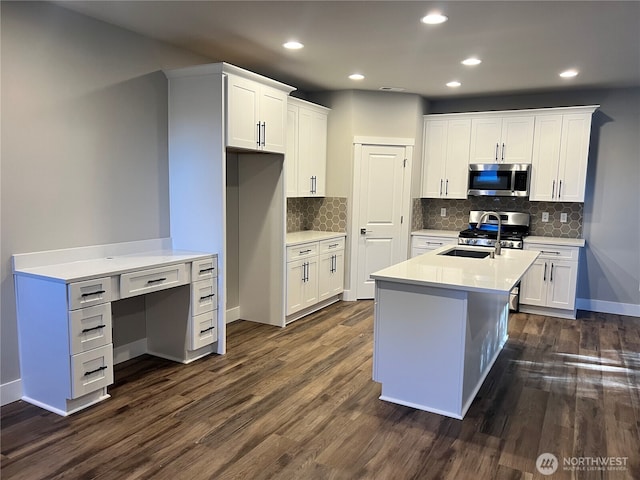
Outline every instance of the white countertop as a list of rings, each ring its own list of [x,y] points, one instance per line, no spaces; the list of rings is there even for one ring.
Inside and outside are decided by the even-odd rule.
[[[562,246],[584,247],[585,243],[585,239],[567,238],[552,237],[540,236],[527,236],[524,240],[524,244],[542,244]]]
[[[422,235],[435,236],[444,237],[457,238],[459,234],[459,231],[444,230],[426,229],[423,229],[411,232],[411,236],[418,235]]]
[[[448,245],[421,255],[371,274],[372,279],[401,283],[487,293],[508,292],[515,286],[538,256],[540,252],[529,250],[503,249],[501,255],[494,258],[487,257],[481,259],[438,255],[453,248],[462,248],[466,250],[492,251],[492,248],[457,246]]]
[[[180,263],[190,262],[199,259],[208,257],[212,255],[207,253],[172,250],[159,250],[118,256],[97,258],[77,261],[25,268],[14,268],[14,274],[30,276],[68,283],[104,276],[117,275],[146,268],[159,267]]]
[[[310,230],[306,231],[291,232],[286,234],[286,245],[289,246],[300,244],[308,242],[319,241],[335,238],[346,237],[346,233],[341,232],[337,232],[315,231]]]

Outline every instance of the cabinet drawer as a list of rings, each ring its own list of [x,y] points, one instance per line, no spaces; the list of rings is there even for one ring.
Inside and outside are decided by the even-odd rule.
[[[121,298],[125,298],[170,288],[189,283],[186,272],[185,264],[178,264],[165,267],[155,268],[120,275],[120,294]]]
[[[192,283],[191,288],[191,297],[192,315],[195,316],[216,309],[217,301],[217,283],[214,279],[210,279]]]
[[[333,251],[344,250],[345,246],[345,237],[339,237],[337,238],[321,241],[319,244],[319,253],[321,254]]]
[[[86,394],[107,386],[113,383],[113,356],[112,343],[104,346],[93,349],[89,351],[71,356],[71,373],[72,387],[71,398],[77,398]]]
[[[205,259],[197,260],[192,262],[191,279],[192,282],[208,279],[215,277],[217,277],[217,258],[216,256]]]
[[[311,242],[309,243],[287,247],[287,262],[310,257],[318,255],[319,243],[317,242]]]
[[[111,281],[110,277],[104,277],[80,282],[70,283],[68,286],[68,302],[69,310],[74,310],[88,306],[110,302],[112,296]]]
[[[199,315],[191,317],[190,322],[190,350],[196,350],[217,341],[217,310],[212,310],[212,311]]]
[[[111,303],[106,303],[99,305],[93,306],[71,311],[69,313],[70,354],[78,354],[102,346],[112,343]]]
[[[412,248],[433,249],[439,248],[446,245],[454,245],[458,243],[457,237],[455,238],[442,237],[426,236],[422,236],[414,235],[412,238],[412,242],[411,244]]]
[[[539,259],[573,260],[577,262],[579,255],[579,247],[572,247],[538,244],[525,244],[524,249],[529,250],[540,251]]]

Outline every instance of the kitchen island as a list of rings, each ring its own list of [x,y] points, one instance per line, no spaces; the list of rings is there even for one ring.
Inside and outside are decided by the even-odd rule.
[[[471,404],[507,339],[508,309],[509,293],[538,257],[538,252],[506,249],[496,257],[475,258],[466,256],[449,256],[454,253],[482,252],[475,255],[492,252],[492,248],[450,246],[448,245],[371,274],[375,281],[375,306],[373,380],[382,384],[381,399],[387,401],[459,419],[463,418]]]

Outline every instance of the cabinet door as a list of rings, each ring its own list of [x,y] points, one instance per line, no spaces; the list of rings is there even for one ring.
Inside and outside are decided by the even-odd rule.
[[[561,135],[563,119],[561,115],[540,115],[535,117],[535,134],[534,138],[531,173],[530,196],[530,201],[551,201],[555,199],[558,185],[557,178],[558,164],[560,153]]]
[[[286,174],[285,179],[286,197],[294,197],[298,196],[298,186],[297,188],[298,179],[298,106],[289,105],[287,109],[287,143],[285,155],[285,170]]]
[[[312,196],[315,190],[314,186],[316,173],[315,169],[312,140],[313,136],[313,126],[312,111],[300,107],[298,117],[298,139],[299,143],[298,152],[298,188],[299,196]]]
[[[546,306],[557,308],[573,310],[575,303],[577,276],[577,262],[557,261],[549,260],[549,269],[547,299]]]
[[[493,163],[498,161],[499,157],[499,145],[502,129],[502,119],[499,117],[481,117],[472,119],[471,134],[470,156],[469,163]]]
[[[326,193],[326,173],[327,151],[327,115],[319,112],[313,112],[311,119],[312,139],[312,161],[314,165],[315,173],[315,183],[314,187],[315,191],[314,195],[324,197]]]
[[[306,270],[306,260],[298,260],[287,263],[286,286],[286,315],[290,315],[304,308],[303,302]]]
[[[306,260],[306,280],[303,284],[303,309],[318,303],[318,257],[313,257]]]
[[[558,193],[556,197],[558,201],[571,202],[584,202],[585,187],[591,124],[591,114],[563,114],[561,142],[558,170]]]
[[[529,269],[522,279],[520,289],[520,303],[525,304],[541,306],[546,306],[547,279],[549,275],[547,261],[538,259],[534,263]]]
[[[423,154],[422,189],[421,198],[440,198],[444,191],[445,169],[447,150],[447,120],[425,120],[424,129]]]
[[[468,172],[471,126],[471,119],[461,119],[459,120],[449,120],[447,128],[446,167],[444,193],[445,198],[454,199],[467,199],[469,170]]]
[[[344,289],[344,251],[338,251],[324,254],[319,257],[318,286],[318,301],[322,301],[335,295],[342,293]]]
[[[261,148],[258,142],[259,117],[258,116],[260,85],[252,81],[233,75],[227,75],[227,146],[256,150]]]
[[[265,86],[261,86],[261,93],[259,97],[258,121],[261,122],[261,144],[264,151],[284,154],[286,150],[287,116],[287,94],[281,91],[271,88]]]
[[[531,163],[534,132],[534,115],[526,116],[511,116],[503,117],[502,122],[501,142],[500,146],[499,161],[502,163]]]

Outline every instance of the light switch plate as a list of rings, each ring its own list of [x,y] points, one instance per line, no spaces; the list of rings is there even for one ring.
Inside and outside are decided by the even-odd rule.
[[[440,216],[442,217],[446,217],[446,208],[442,207],[444,208],[441,208],[440,212]]]
[[[561,213],[560,218],[560,222],[562,223],[566,223],[567,221],[567,213]]]
[[[547,212],[542,212],[542,222],[548,222],[549,220],[549,213]]]

